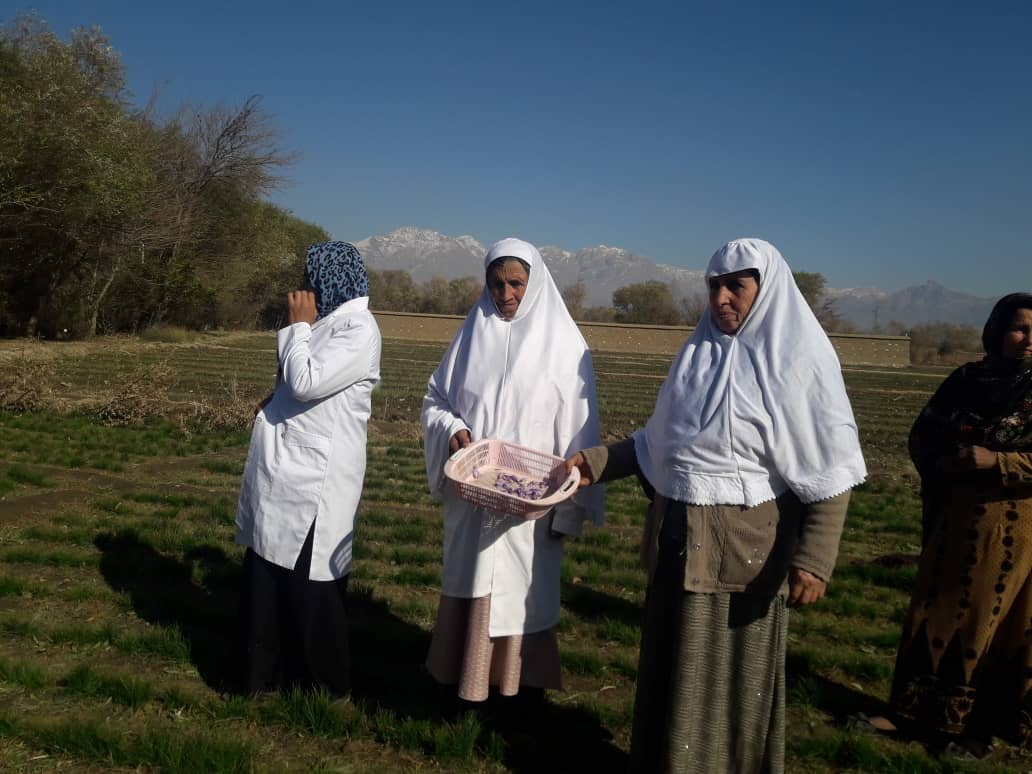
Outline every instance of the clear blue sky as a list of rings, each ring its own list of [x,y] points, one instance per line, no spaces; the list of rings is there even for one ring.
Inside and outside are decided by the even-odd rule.
[[[342,239],[356,240],[407,224],[490,241],[508,235],[573,249],[601,243],[624,247],[659,262],[701,268],[718,245],[736,236],[760,236],[777,244],[795,269],[823,272],[833,287],[876,286],[891,290],[935,279],[955,289],[989,297],[1032,286],[1032,10],[1030,2],[676,2],[339,2],[178,2],[39,0],[29,6],[5,0],[0,19],[32,7],[64,38],[73,27],[98,23],[122,56],[133,92],[141,103],[159,86],[162,106],[170,112],[181,101],[238,103],[257,93],[281,130],[285,147],[302,155],[276,201]]]

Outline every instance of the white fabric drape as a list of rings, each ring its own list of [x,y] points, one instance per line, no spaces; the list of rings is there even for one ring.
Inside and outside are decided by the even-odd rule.
[[[495,244],[484,258],[484,268],[501,256],[518,257],[530,265],[529,282],[514,319],[507,321],[497,312],[487,287],[455,336],[429,383],[422,410],[427,475],[432,495],[444,502],[445,534],[442,594],[469,599],[491,594],[490,636],[503,636],[544,630],[557,624],[559,612],[559,571],[563,542],[548,536],[549,527],[566,534],[579,534],[584,519],[601,525],[604,510],[602,488],[588,488],[557,508],[554,514],[532,521],[485,512],[458,499],[444,483],[443,466],[449,455],[449,439],[461,429],[468,429],[474,441],[495,437],[563,457],[599,443],[599,424],[591,355],[538,251],[531,244],[510,237]]]
[[[720,331],[708,309],[674,361],[646,426],[635,434],[635,448],[641,470],[657,491],[669,498],[692,504],[756,505],[791,490],[804,502],[814,502],[835,496],[862,482],[867,475],[855,422],[834,349],[796,285],[790,269],[774,245],[758,239],[736,239],[713,255],[706,271],[707,278],[753,268],[760,273],[760,288],[746,320],[733,336]]]

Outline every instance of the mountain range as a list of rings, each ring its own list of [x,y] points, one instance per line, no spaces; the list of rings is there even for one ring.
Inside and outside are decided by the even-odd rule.
[[[876,288],[827,288],[824,297],[841,319],[859,329],[869,330],[896,320],[907,327],[926,323],[943,322],[981,327],[995,301],[951,290],[930,279],[925,284],[891,292]],[[610,306],[614,291],[629,284],[657,280],[670,284],[675,299],[704,295],[703,271],[659,264],[623,248],[599,245],[575,250],[543,245],[539,250],[557,285],[561,288],[580,282],[586,287],[586,304],[590,306]],[[428,229],[403,227],[384,235],[373,236],[356,243],[368,267],[375,270],[405,270],[418,282],[424,282],[435,276],[451,279],[481,275],[482,260],[487,248],[471,235],[453,237]]]

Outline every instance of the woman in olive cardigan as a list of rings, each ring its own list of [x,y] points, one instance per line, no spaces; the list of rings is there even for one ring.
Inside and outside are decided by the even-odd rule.
[[[785,654],[789,606],[810,604],[822,598],[833,570],[850,490],[867,475],[835,351],[794,283],[790,269],[774,246],[761,240],[745,239],[728,243],[712,257],[706,273],[711,305],[673,363],[647,426],[616,445],[585,450],[567,462],[581,469],[583,485],[637,473],[652,498],[643,544],[643,556],[649,576],[632,741],[632,771],[784,772]]]

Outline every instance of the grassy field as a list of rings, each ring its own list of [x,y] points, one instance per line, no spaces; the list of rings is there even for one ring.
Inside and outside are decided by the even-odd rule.
[[[426,381],[444,346],[385,340],[382,385],[375,393],[368,471],[358,524],[351,587],[354,694],[346,701],[305,693],[242,699],[224,690],[236,661],[233,640],[241,552],[232,542],[234,508],[247,445],[249,408],[269,389],[275,369],[274,338],[267,334],[224,334],[171,342],[118,339],[86,344],[0,343],[0,469],[0,771],[575,771],[617,772],[626,770],[644,582],[636,554],[645,501],[631,480],[608,487],[608,525],[568,544],[563,572],[560,644],[566,690],[551,694],[537,728],[471,717],[444,718],[422,665],[436,608],[442,531],[439,509],[427,496],[417,417]],[[967,767],[929,757],[920,746],[852,735],[840,723],[850,711],[876,711],[885,697],[919,541],[918,487],[903,447],[908,426],[945,371],[845,371],[872,477],[854,496],[835,579],[823,603],[791,615],[788,768],[794,772],[1026,771],[1032,760],[1005,746],[987,763]],[[603,427],[610,438],[623,437],[647,418],[670,360],[665,357],[599,353],[595,356]]]

